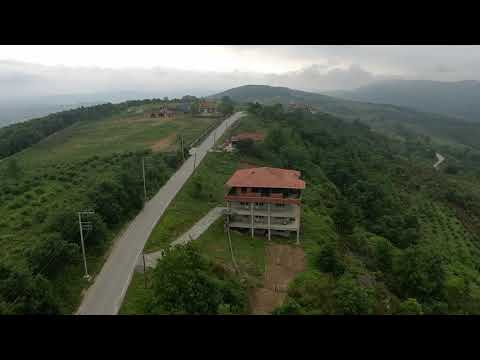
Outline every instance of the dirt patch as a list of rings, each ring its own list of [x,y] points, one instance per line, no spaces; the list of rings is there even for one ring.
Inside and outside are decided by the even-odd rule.
[[[264,287],[253,289],[249,296],[251,313],[255,315],[261,315],[270,314],[274,309],[282,304],[286,296],[288,285],[293,279],[296,274],[304,270],[305,266],[305,255],[303,249],[297,246],[278,244],[271,244],[266,249],[266,267],[264,277]]]
[[[177,134],[172,134],[162,139],[157,142],[156,142],[150,147],[153,152],[158,152],[164,150],[170,146],[173,142],[175,139],[175,135]]]

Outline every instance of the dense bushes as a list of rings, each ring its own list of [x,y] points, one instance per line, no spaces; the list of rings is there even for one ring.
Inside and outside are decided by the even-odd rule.
[[[396,277],[402,293],[406,297],[412,297],[421,301],[425,301],[433,299],[441,301],[444,297],[444,283],[446,274],[442,257],[433,247],[421,246],[414,246],[407,249],[396,259],[395,268]]]
[[[336,241],[329,241],[324,245],[322,246],[317,256],[316,261],[318,267],[322,272],[331,273],[335,276],[339,276],[343,274],[345,270],[345,266],[337,249]]]
[[[344,274],[337,282],[334,294],[336,301],[336,308],[338,313],[347,315],[368,314],[372,314],[374,303],[374,298],[373,291],[367,287],[360,285],[357,279],[350,274]]]
[[[145,312],[159,314],[195,314],[244,313],[246,306],[246,295],[240,284],[228,273],[224,270],[215,266],[201,256],[199,252],[191,244],[167,251],[166,255],[154,270],[153,297]]]
[[[18,239],[28,244],[23,254],[24,268],[23,278],[28,279],[18,284],[17,293],[28,292],[31,286],[49,290],[39,290],[38,296],[47,296],[52,283],[60,281],[66,271],[82,264],[81,257],[78,212],[85,210],[95,210],[95,214],[85,215],[81,220],[91,222],[92,228],[84,231],[84,236],[87,259],[102,254],[110,238],[120,225],[133,216],[143,207],[144,197],[142,170],[142,157],[147,155],[149,163],[146,173],[147,187],[147,197],[153,196],[174,170],[170,165],[178,166],[170,154],[152,154],[140,152],[115,154],[105,157],[96,156],[79,162],[59,163],[54,167],[41,169],[33,174],[27,173],[18,180],[8,179],[5,185],[6,192],[0,193],[0,200],[8,203],[7,207],[12,213],[13,221],[0,223],[1,233],[15,232],[29,238]],[[65,308],[64,290],[54,288],[61,309]],[[11,299],[0,290],[0,300],[9,310],[12,305]],[[28,305],[31,313],[43,311],[44,307]],[[2,254],[2,264],[9,257]],[[29,229],[28,233],[21,230]],[[73,180],[79,180],[73,185]]]
[[[34,273],[44,273],[47,277],[53,275],[59,271],[61,271],[66,264],[70,263],[73,259],[79,255],[79,244],[68,242],[58,233],[51,233],[44,236],[33,246],[26,250],[25,254],[30,270]]]
[[[309,252],[311,268],[292,283],[286,302],[276,313],[343,313],[348,314],[389,313],[408,314],[479,313],[479,308],[473,305],[480,294],[477,236],[469,231],[475,227],[475,219],[480,213],[476,194],[465,186],[469,183],[447,183],[430,165],[427,170],[418,158],[430,164],[432,152],[429,147],[419,142],[400,143],[375,133],[359,122],[348,123],[327,114],[314,115],[303,112],[282,113],[279,108],[251,104],[250,110],[270,130],[263,144],[255,144],[255,155],[273,166],[293,168],[301,171],[308,184],[304,194],[304,226],[314,227],[314,218],[306,215],[313,213],[332,219],[337,237],[327,234],[308,234],[309,247],[317,250]],[[448,212],[429,211],[417,204],[427,202],[442,202],[460,210],[463,225]],[[330,276],[329,287],[321,275],[311,275],[317,271]],[[328,299],[329,308],[322,308],[317,299]],[[461,170],[456,177],[463,176],[468,170]],[[433,224],[433,229],[426,228],[424,223]],[[442,224],[440,234],[436,226],[437,222]],[[324,193],[327,188],[332,188],[329,195]]]
[[[0,314],[55,314],[59,312],[59,308],[58,303],[54,296],[50,282],[41,275],[33,275],[29,272],[24,270],[18,270],[0,263]]]

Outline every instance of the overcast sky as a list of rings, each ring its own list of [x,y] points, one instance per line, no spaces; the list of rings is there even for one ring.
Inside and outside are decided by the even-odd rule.
[[[163,96],[176,96],[187,93],[200,96],[246,84],[266,84],[315,91],[323,91],[355,88],[377,80],[393,78],[452,81],[465,80],[480,80],[480,46],[311,46],[263,46],[259,45],[223,46],[102,46],[47,46],[41,45],[23,46],[0,46],[0,98],[6,99],[11,97],[119,91],[150,92]]]

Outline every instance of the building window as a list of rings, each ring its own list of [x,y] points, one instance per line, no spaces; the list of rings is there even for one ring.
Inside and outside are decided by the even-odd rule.
[[[274,205],[278,208],[284,208],[285,206],[285,204],[281,203]]]
[[[247,188],[245,187],[241,187],[241,192],[243,193],[247,192]]]

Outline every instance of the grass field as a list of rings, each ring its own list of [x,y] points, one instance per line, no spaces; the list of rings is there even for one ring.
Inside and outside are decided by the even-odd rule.
[[[215,120],[213,118],[203,117],[196,117],[182,114],[172,118],[150,118],[143,114],[135,114],[109,118],[101,121],[77,123],[70,127],[53,135],[41,142],[18,154],[17,158],[28,170],[41,164],[50,164],[54,162],[82,160],[95,155],[106,155],[126,151],[135,151],[151,148],[165,151],[170,150],[176,145],[176,134],[183,134],[186,145],[197,137]],[[160,148],[155,146],[162,141],[164,146]]]
[[[224,187],[225,183],[237,167],[240,159],[235,154],[219,153],[209,153],[184,186],[174,199],[154,229],[145,247],[145,252],[153,252],[164,248],[181,235],[203,216],[212,208],[223,203]],[[199,194],[195,193],[195,183],[201,184],[201,190]]]

